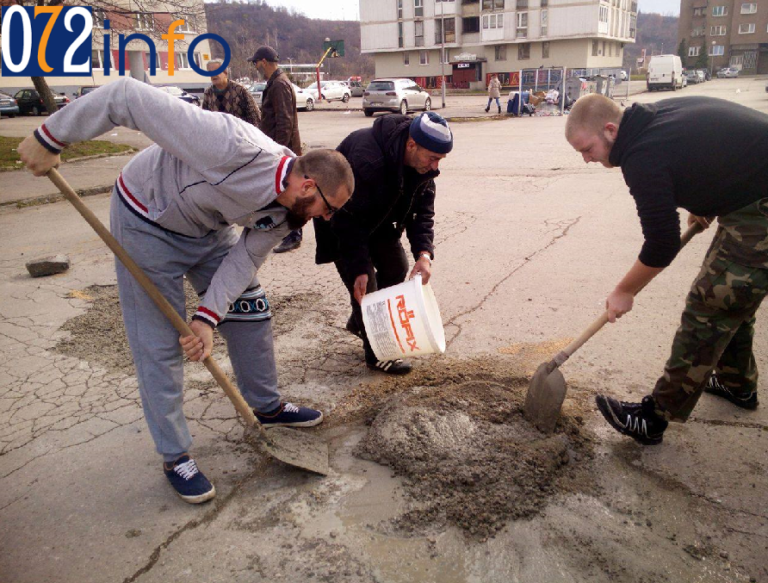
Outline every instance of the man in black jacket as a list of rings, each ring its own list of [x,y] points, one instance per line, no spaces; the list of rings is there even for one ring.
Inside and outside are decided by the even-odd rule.
[[[399,239],[405,229],[416,262],[410,275],[421,274],[425,284],[429,281],[434,253],[434,222],[435,178],[439,175],[438,164],[452,149],[453,137],[446,121],[435,112],[426,112],[414,118],[398,115],[388,115],[378,118],[371,128],[354,131],[337,148],[350,162],[356,181],[355,191],[342,212],[336,213],[330,222],[314,221],[317,245],[316,263],[334,262],[343,281],[350,293],[352,312],[346,328],[363,340],[366,364],[370,368],[392,374],[405,374],[411,371],[411,364],[401,359],[378,361],[365,334],[360,303],[365,294],[403,282],[408,274],[408,260]]]
[[[645,444],[660,443],[669,420],[685,422],[703,392],[711,393],[747,410],[757,408],[757,370],[752,348],[756,312],[768,290],[768,115],[733,103],[704,97],[679,98],[647,105],[635,104],[623,113],[611,100],[597,94],[580,98],[573,107],[566,126],[566,138],[587,162],[598,162],[609,168],[620,167],[637,206],[645,241],[636,263],[607,298],[606,307],[611,322],[631,310],[634,295],[670,264],[680,249],[680,225],[677,208],[689,210],[688,225],[699,222],[705,229],[716,216],[720,225],[700,271],[687,297],[686,306],[664,372],[652,392],[639,403],[625,403],[599,394],[596,398],[598,408],[614,429]]]

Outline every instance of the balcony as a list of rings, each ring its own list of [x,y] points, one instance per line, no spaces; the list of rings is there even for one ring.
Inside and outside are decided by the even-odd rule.
[[[636,1],[632,1],[630,5],[630,12],[633,13],[637,13],[638,9],[638,4]]]

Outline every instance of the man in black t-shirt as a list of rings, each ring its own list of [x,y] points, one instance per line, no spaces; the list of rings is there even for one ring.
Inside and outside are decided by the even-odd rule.
[[[631,310],[634,295],[670,264],[680,249],[679,207],[689,211],[688,225],[699,222],[705,229],[716,216],[719,227],[701,270],[691,288],[667,364],[651,395],[646,396],[641,403],[626,403],[598,394],[596,404],[607,421],[618,431],[645,444],[661,443],[668,421],[686,421],[703,391],[713,394],[747,410],[757,408],[757,370],[752,349],[755,314],[768,290],[768,115],[724,100],[692,96],[645,105],[636,104],[622,113],[613,101],[597,94],[580,98],[572,109],[566,127],[566,139],[588,162],[598,162],[609,168],[620,167],[636,203],[645,240],[637,261],[605,301],[610,322]]]

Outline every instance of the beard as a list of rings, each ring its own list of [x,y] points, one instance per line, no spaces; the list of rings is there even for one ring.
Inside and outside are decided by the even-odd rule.
[[[306,198],[299,198],[289,210],[286,219],[289,227],[292,231],[301,228],[308,222],[311,217],[307,209],[314,203],[314,197],[308,197]]]

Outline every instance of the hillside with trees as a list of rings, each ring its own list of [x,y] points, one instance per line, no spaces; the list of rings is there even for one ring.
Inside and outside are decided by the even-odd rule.
[[[277,50],[283,63],[305,64],[318,62],[323,54],[322,47],[325,38],[345,41],[345,56],[326,60],[323,70],[330,74],[330,78],[343,79],[357,74],[370,79],[374,74],[374,64],[371,56],[361,54],[360,23],[356,21],[342,21],[310,19],[295,11],[284,7],[272,7],[264,0],[254,0],[250,2],[220,0],[216,2],[204,4],[209,32],[219,35],[226,40],[232,51],[231,69],[233,78],[255,76],[254,67],[246,61],[260,45],[266,44]],[[221,57],[217,52],[215,43],[214,54]]]
[[[642,55],[642,49],[646,49],[646,53],[649,57],[654,54],[678,54],[678,16],[668,16],[655,13],[645,13],[639,12],[637,20],[637,35],[635,44],[625,44],[624,57],[624,68],[632,67],[633,72],[636,65],[636,59]]]

